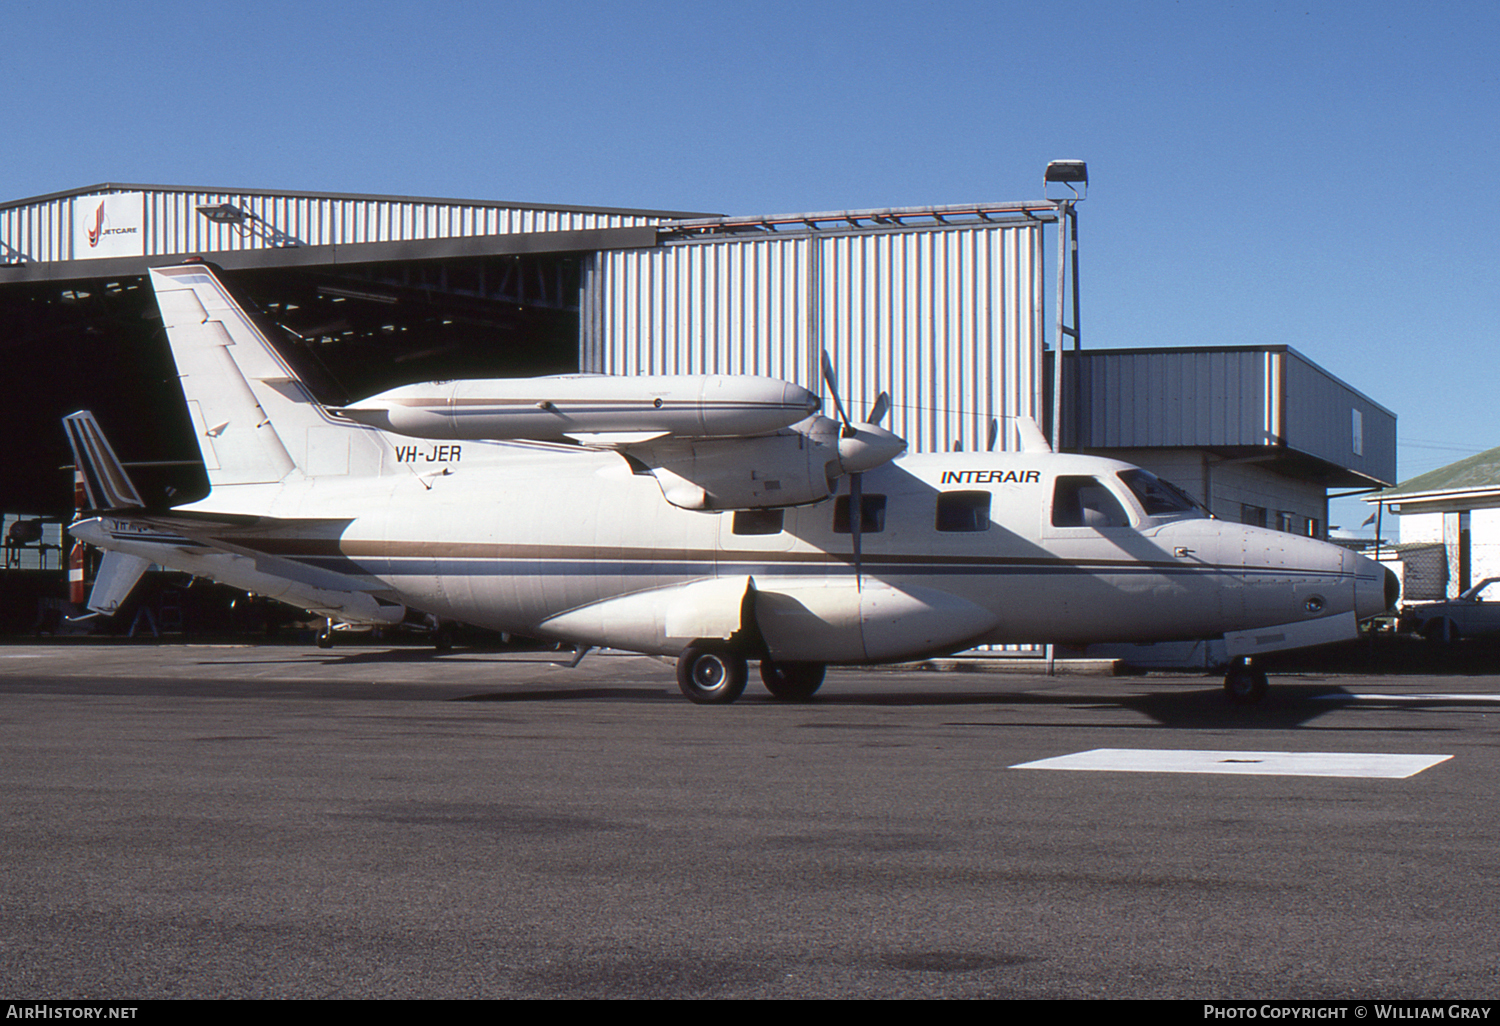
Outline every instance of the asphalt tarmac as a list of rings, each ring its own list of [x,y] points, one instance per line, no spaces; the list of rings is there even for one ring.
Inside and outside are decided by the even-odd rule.
[[[0,647],[0,789],[4,806],[0,975],[8,999],[305,998],[856,998],[1500,999],[1500,861],[1496,857],[1500,676],[1277,676],[1264,706],[1228,706],[1214,677],[1110,678],[835,670],[811,704],[775,704],[755,681],[734,707],[698,708],[679,696],[670,664],[642,657],[594,655],[572,670],[544,655],[406,649],[64,645]]]

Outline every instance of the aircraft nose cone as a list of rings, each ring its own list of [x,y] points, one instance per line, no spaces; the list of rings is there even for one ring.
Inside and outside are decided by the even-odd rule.
[[[1400,583],[1394,572],[1378,563],[1365,557],[1357,556],[1355,564],[1356,581],[1355,586],[1355,606],[1358,619],[1363,620],[1382,614],[1395,607],[1400,591]]]

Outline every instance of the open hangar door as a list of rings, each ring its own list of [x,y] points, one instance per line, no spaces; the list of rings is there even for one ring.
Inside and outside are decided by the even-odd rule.
[[[552,252],[331,266],[227,269],[225,280],[274,332],[290,358],[311,373],[330,402],[362,397],[406,382],[461,377],[529,376],[578,370],[578,296],[583,256]],[[7,442],[0,457],[0,508],[65,518],[72,510],[71,460],[59,419],[78,409],[93,409],[122,459],[141,465],[132,470],[147,501],[191,502],[207,490],[152,290],[142,274],[116,277],[12,283],[0,289],[0,353],[14,392],[5,415]]]

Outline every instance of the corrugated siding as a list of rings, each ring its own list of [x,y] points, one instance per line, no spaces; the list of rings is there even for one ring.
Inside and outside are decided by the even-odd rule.
[[[1286,411],[1286,441],[1290,447],[1382,481],[1396,481],[1397,459],[1397,425],[1395,416],[1294,352],[1287,352],[1286,387],[1289,398]]]
[[[22,257],[31,262],[63,261],[87,256],[74,251],[74,212],[78,205],[104,196],[142,192],[145,204],[145,255],[154,256],[262,249],[274,244],[260,229],[213,223],[196,211],[198,206],[228,203],[252,213],[272,228],[304,245],[334,245],[637,226],[658,223],[662,218],[624,212],[568,210],[401,198],[363,197],[327,197],[222,191],[143,190],[126,189],[55,197],[0,209],[0,263]]]
[[[991,226],[900,231],[692,240],[651,249],[598,253],[585,276],[581,353],[583,370],[618,374],[730,373],[771,375],[791,380],[823,393],[828,414],[834,409],[820,378],[820,352],[829,352],[850,415],[861,418],[881,389],[892,393],[893,409],[887,422],[916,452],[983,447],[992,417],[1002,422],[998,448],[1014,447],[1014,430],[1007,418],[1036,415],[1039,390],[1037,355],[1042,341],[1042,239],[1040,227]]]
[[[1160,350],[1130,353],[1084,353],[1079,372],[1079,394],[1084,412],[1085,447],[1137,448],[1169,446],[1229,446],[1266,445],[1275,432],[1279,399],[1274,354],[1263,350],[1190,351]]]
[[[42,202],[34,205],[0,210],[0,261],[10,262],[22,256],[31,261],[52,261],[70,259],[72,231],[72,198]]]
[[[1083,352],[1079,372],[1079,397],[1083,405],[1084,447],[1097,448],[1285,446],[1381,481],[1394,480],[1396,468],[1396,417],[1287,347],[1254,347],[1217,350],[1170,349],[1130,352]]]

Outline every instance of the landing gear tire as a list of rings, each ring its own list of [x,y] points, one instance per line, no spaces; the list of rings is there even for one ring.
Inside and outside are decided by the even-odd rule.
[[[316,635],[316,645],[321,649],[328,649],[333,647],[334,641],[333,631],[330,625],[319,629]]]
[[[808,701],[824,681],[826,668],[824,664],[811,662],[779,662],[765,659],[760,662],[760,675],[766,689],[775,698],[782,701]]]
[[[730,704],[738,698],[746,686],[748,672],[746,660],[723,643],[695,643],[684,650],[677,660],[677,675],[680,691],[695,704],[715,705]]]
[[[1263,700],[1268,690],[1268,680],[1263,670],[1243,663],[1231,667],[1224,679],[1224,686],[1227,697],[1236,704],[1254,704]]]

